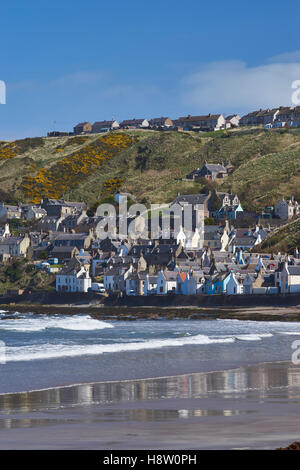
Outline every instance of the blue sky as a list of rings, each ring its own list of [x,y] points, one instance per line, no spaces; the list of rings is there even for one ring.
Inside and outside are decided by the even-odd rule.
[[[219,112],[226,114],[233,112],[243,113],[255,108],[291,104],[291,82],[300,78],[300,55],[299,32],[300,3],[295,1],[276,2],[267,0],[249,2],[216,0],[212,2],[167,0],[137,1],[66,0],[56,1],[15,0],[14,2],[0,2],[0,80],[5,81],[7,89],[6,105],[0,104],[0,140],[43,135],[54,128],[70,131],[77,122],[84,120],[91,121],[114,118],[118,120],[134,117],[155,117],[163,115],[175,118],[181,115]]]

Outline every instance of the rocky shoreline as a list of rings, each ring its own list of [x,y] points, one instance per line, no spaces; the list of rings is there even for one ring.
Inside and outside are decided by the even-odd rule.
[[[0,304],[0,310],[11,312],[47,314],[61,314],[66,315],[89,314],[94,318],[105,320],[129,320],[133,321],[141,319],[143,320],[184,319],[203,320],[226,319],[231,319],[261,321],[283,321],[296,322],[300,321],[300,307],[235,307],[222,307],[216,308],[187,306],[167,307],[146,306],[142,307],[114,306],[106,306],[102,304],[62,304],[50,305],[28,304],[19,304],[11,303],[9,304]]]
[[[300,450],[300,442],[298,441],[296,441],[292,443],[286,447],[281,447],[275,450]]]
[[[72,315],[80,313],[90,314],[95,318],[103,319],[126,320],[149,319],[157,320],[164,319],[213,319],[220,318],[262,321],[300,321],[300,294],[278,295],[241,295],[237,296],[215,295],[178,295],[154,296],[108,297],[94,293],[81,294],[77,293],[61,293],[40,291],[18,296],[0,297],[0,310],[24,313],[31,312],[43,314],[68,314]]]

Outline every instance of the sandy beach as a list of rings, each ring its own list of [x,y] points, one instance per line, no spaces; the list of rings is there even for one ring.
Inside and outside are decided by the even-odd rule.
[[[0,395],[0,449],[232,449],[274,449],[300,439],[299,417],[300,389],[300,367],[287,362],[261,364],[224,371],[189,374],[160,378],[84,384],[23,393]]]

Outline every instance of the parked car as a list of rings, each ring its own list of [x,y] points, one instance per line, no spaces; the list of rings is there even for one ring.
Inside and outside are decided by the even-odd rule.
[[[105,292],[104,284],[102,283],[92,283],[91,290],[91,291],[103,293]]]

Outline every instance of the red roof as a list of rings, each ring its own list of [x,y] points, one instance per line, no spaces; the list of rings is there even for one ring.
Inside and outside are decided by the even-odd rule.
[[[180,277],[183,283],[186,279],[187,277],[187,274],[185,273],[178,273],[178,274]]]

